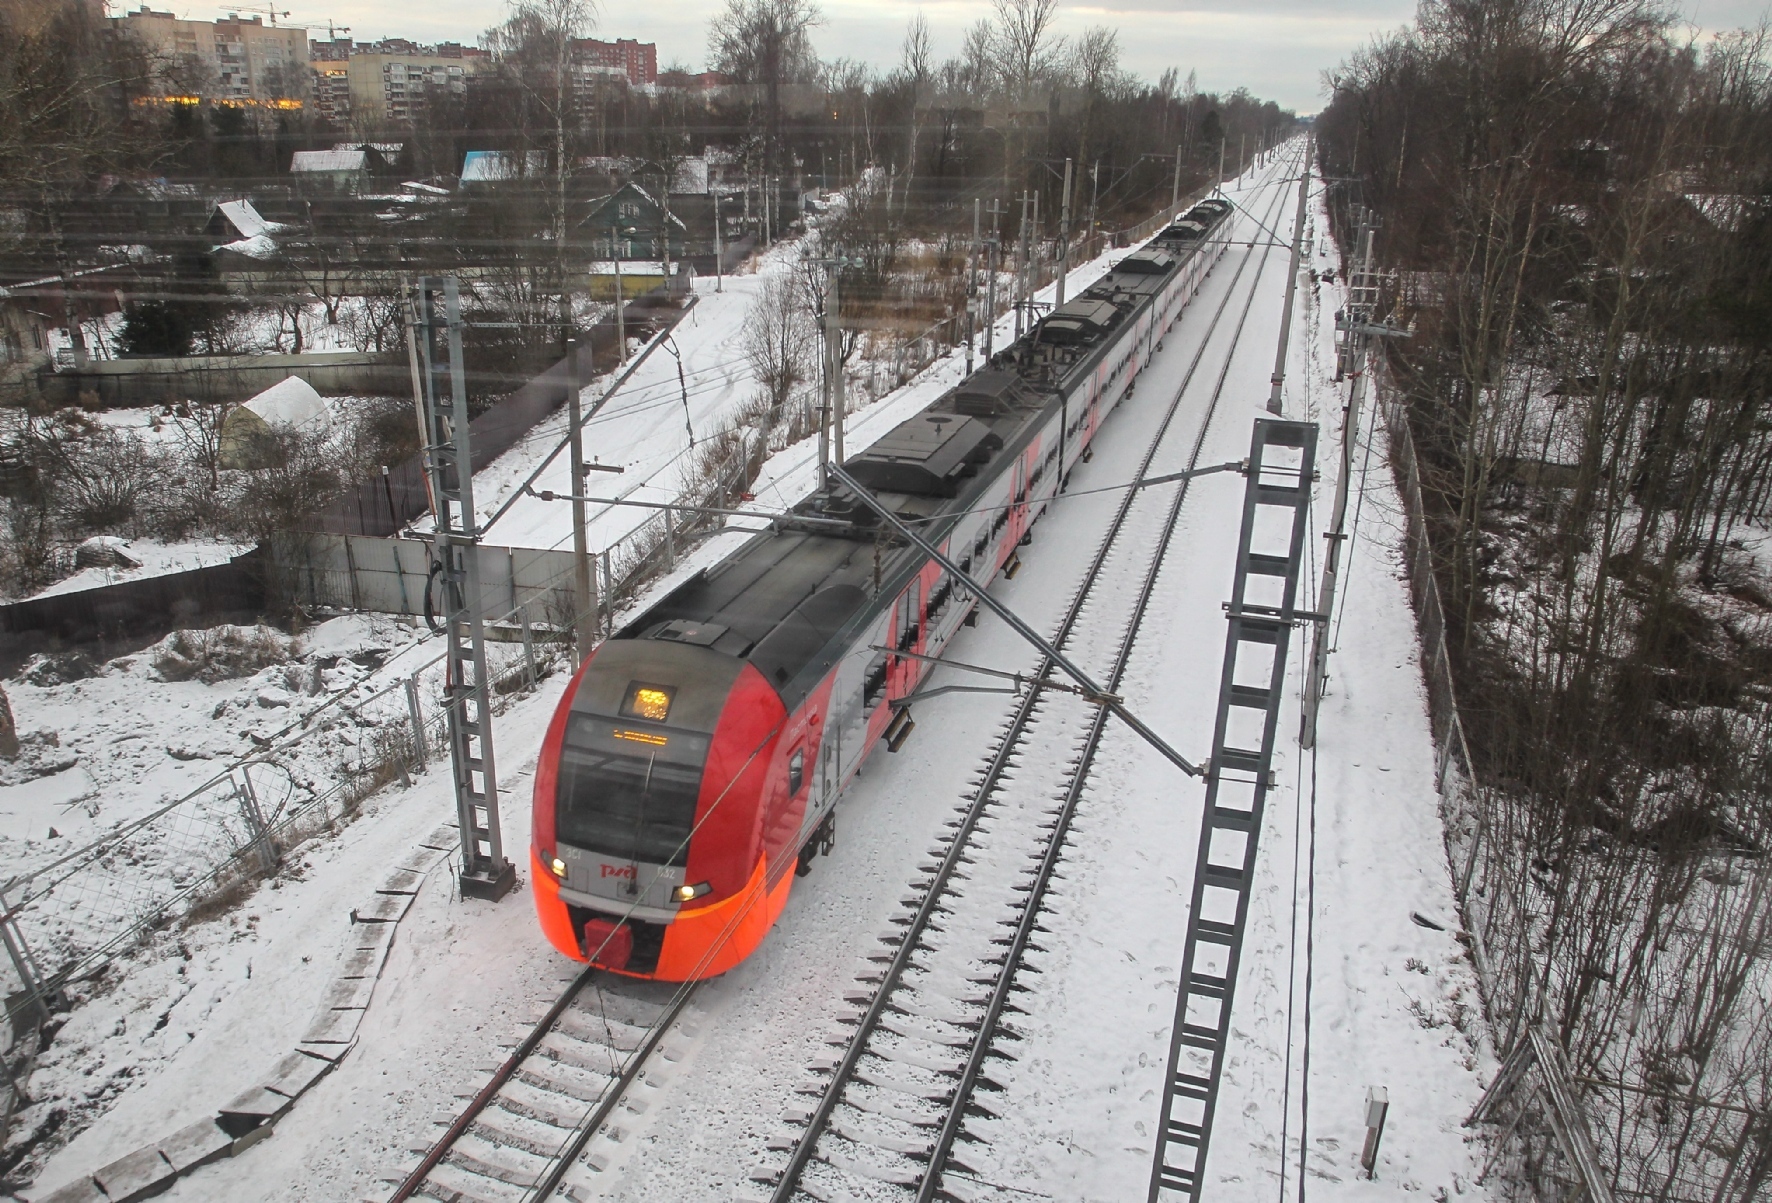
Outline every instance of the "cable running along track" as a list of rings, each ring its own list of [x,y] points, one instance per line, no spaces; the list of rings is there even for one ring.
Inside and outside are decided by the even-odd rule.
[[[863,980],[877,983],[862,1010],[845,1017],[854,1024],[839,1058],[814,1067],[831,1073],[814,1108],[788,1117],[804,1124],[797,1137],[774,1143],[789,1152],[786,1166],[752,1175],[773,1188],[772,1202],[865,1197],[961,1198],[973,1171],[952,1153],[969,1115],[992,1113],[974,1098],[992,1056],[1013,1057],[1000,1043],[1020,1039],[1003,1020],[1027,950],[1034,948],[1039,916],[1108,719],[1108,709],[1035,684],[1025,693],[955,820],[945,850],[933,854],[899,933],[888,935]],[[1055,635],[1054,646],[1080,659],[1111,664],[1106,689],[1118,691],[1188,492],[1184,479],[1164,510],[1149,489],[1125,494]],[[1245,254],[1133,477],[1148,475],[1253,254]],[[1264,247],[1185,466],[1196,468],[1269,255]],[[1055,666],[1044,658],[1033,680],[1045,679]]]

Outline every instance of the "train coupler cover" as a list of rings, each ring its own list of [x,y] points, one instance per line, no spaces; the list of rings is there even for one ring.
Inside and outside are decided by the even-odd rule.
[[[624,922],[594,918],[584,924],[585,949],[592,963],[614,971],[621,971],[627,969],[633,950],[633,930]]]

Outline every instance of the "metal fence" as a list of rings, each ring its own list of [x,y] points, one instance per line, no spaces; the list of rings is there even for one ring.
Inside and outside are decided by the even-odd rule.
[[[1514,888],[1533,877],[1537,850],[1548,845],[1524,799],[1479,782],[1460,714],[1422,489],[1422,474],[1403,399],[1394,389],[1380,388],[1381,408],[1405,518],[1404,559],[1422,643],[1424,675],[1437,757],[1436,783],[1455,891],[1490,1030],[1509,1063],[1471,1119],[1492,1126],[1491,1154],[1484,1175],[1497,1174],[1510,1197],[1537,1200],[1653,1199],[1708,1203],[1758,1198],[1772,1180],[1772,1137],[1765,1108],[1707,1098],[1691,1083],[1650,1080],[1638,1060],[1588,1049],[1584,1062],[1601,1061],[1603,1069],[1578,1075],[1546,1021],[1551,1005],[1582,973],[1547,953],[1542,940],[1554,908],[1592,905],[1596,891],[1578,864],[1565,870],[1559,893]],[[1656,980],[1643,985],[1648,1007],[1678,1008],[1683,982]],[[1619,941],[1628,938],[1632,897],[1608,895]],[[1757,908],[1758,890],[1737,901],[1743,916]]]
[[[43,1012],[68,985],[90,977],[152,932],[174,921],[201,917],[238,899],[255,879],[274,875],[294,847],[346,820],[369,793],[424,766],[445,745],[442,664],[437,656],[402,678],[373,691],[341,693],[302,715],[250,757],[234,762],[195,788],[88,844],[6,882],[0,893],[8,952],[8,1009],[19,1015]],[[534,647],[500,649],[499,681],[505,691],[535,682],[546,670]],[[334,730],[345,732],[334,751],[317,754],[312,741]]]
[[[89,977],[157,929],[212,913],[241,898],[254,880],[274,875],[296,845],[337,829],[369,794],[426,767],[431,758],[447,754],[442,652],[378,689],[341,692],[294,720],[253,755],[230,765],[200,785],[95,841],[0,884],[0,934],[8,955],[0,963],[0,990],[21,1031],[69,985]],[[649,582],[670,571],[697,540],[722,528],[717,518],[697,510],[732,506],[761,468],[763,442],[755,432],[736,432],[711,477],[686,489],[680,510],[658,512],[597,556],[591,623],[598,634],[614,630],[617,616]],[[575,626],[570,553],[538,554],[530,596],[519,606],[488,615],[498,636],[487,648],[496,699],[533,689],[572,648],[566,633]],[[316,764],[311,740],[341,730],[346,750]],[[315,573],[311,579],[347,594],[346,573]],[[397,563],[417,575],[417,564]]]

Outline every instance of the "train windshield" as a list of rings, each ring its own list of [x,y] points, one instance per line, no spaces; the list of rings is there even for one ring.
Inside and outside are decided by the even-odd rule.
[[[652,864],[685,865],[709,737],[703,735],[592,715],[574,714],[570,721],[563,746],[558,780],[556,830],[562,843],[611,857]]]

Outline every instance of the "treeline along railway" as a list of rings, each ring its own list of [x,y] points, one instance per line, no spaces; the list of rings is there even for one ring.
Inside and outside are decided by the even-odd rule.
[[[1509,1049],[1537,1022],[1565,1042],[1616,1191],[1624,1197],[1750,1199],[1772,1174],[1763,1103],[1772,1082],[1772,1023],[1763,992],[1772,916],[1765,904],[1772,842],[1772,763],[1766,755],[1772,684],[1772,411],[1772,82],[1765,25],[1700,46],[1684,41],[1668,8],[1639,0],[1429,0],[1410,29],[1375,43],[1343,66],[1317,127],[1340,237],[1374,219],[1391,317],[1415,336],[1389,342],[1383,382],[1414,443],[1447,655],[1472,762],[1481,846],[1454,849],[1491,962],[1488,1004],[1498,1046]]]

